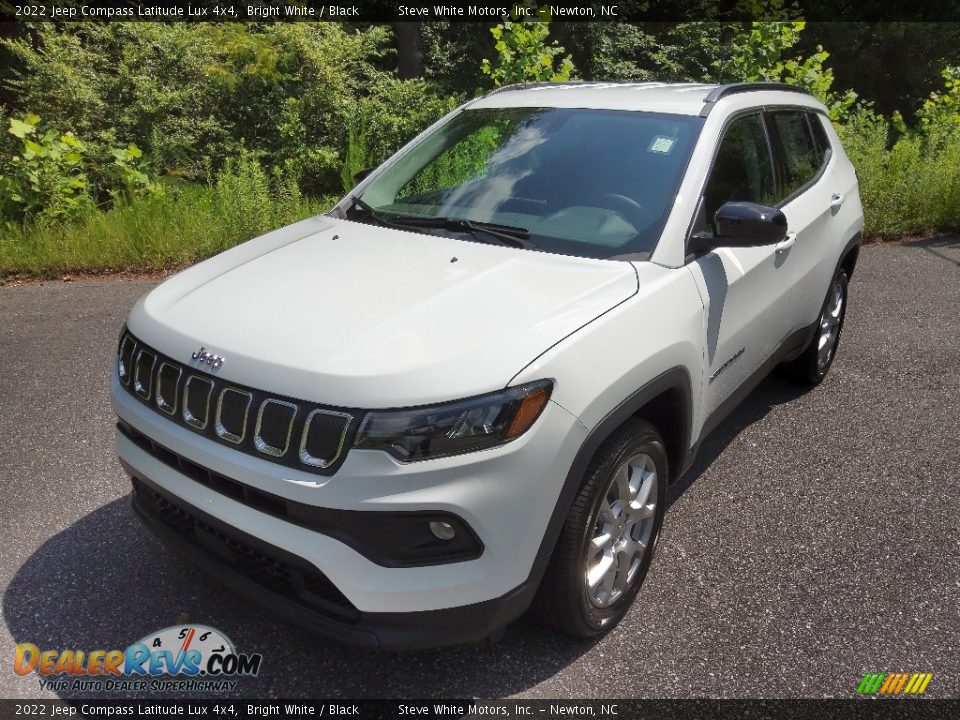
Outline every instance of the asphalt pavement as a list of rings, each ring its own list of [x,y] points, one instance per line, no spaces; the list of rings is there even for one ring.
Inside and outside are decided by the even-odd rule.
[[[960,236],[866,247],[853,279],[846,325],[836,362],[824,384],[806,393],[773,378],[764,382],[704,444],[696,465],[673,491],[657,556],[635,605],[618,629],[600,642],[578,642],[553,635],[525,617],[495,646],[397,654],[342,648],[262,611],[182,562],[141,526],[128,507],[129,484],[114,456],[108,376],[119,328],[132,303],[155,282],[122,278],[0,286],[0,688],[0,698],[55,697],[39,688],[37,675],[17,676],[12,663],[15,643],[32,643],[42,648],[121,649],[154,630],[188,621],[212,625],[233,639],[239,650],[263,654],[262,673],[239,683],[236,696],[338,698],[395,697],[851,697],[865,672],[933,672],[928,697],[960,697],[960,310]]]

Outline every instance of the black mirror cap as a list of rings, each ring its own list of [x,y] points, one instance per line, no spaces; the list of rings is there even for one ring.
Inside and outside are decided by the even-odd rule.
[[[714,217],[716,232],[714,246],[758,246],[776,244],[785,238],[787,231],[787,220],[782,211],[776,208],[752,202],[727,202],[718,209]]]

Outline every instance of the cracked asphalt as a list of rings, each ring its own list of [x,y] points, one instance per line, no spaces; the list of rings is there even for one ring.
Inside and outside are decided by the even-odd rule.
[[[134,517],[127,504],[129,485],[113,454],[113,418],[108,399],[108,373],[119,329],[130,306],[154,281],[119,279],[0,286],[0,589],[3,621],[0,631],[0,698],[47,698],[35,675],[16,676],[12,662],[15,643],[31,642],[43,648],[121,649],[149,632],[186,619],[215,626],[232,638],[241,651],[264,654],[262,674],[239,683],[237,696],[339,698],[396,697],[765,697],[851,697],[864,672],[934,672],[927,696],[960,698],[960,299],[960,236],[864,247],[854,280],[839,358],[824,383],[808,393],[769,378],[705,441],[697,464],[673,490],[657,557],[635,605],[620,627],[600,642],[582,643],[551,635],[525,617],[495,646],[392,655],[335,646],[235,596],[168,552]]]

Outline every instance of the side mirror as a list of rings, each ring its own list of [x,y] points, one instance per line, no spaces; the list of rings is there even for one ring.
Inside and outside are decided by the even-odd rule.
[[[787,231],[787,220],[783,212],[775,208],[751,202],[727,202],[718,209],[714,217],[717,234],[712,243],[716,246],[750,247],[775,244],[780,242],[785,238]]]

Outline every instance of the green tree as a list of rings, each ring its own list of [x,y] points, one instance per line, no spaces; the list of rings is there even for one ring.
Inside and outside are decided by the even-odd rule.
[[[541,20],[506,21],[491,29],[498,57],[496,66],[486,59],[482,61],[481,71],[493,80],[495,86],[507,85],[512,83],[549,81],[556,82],[569,80],[575,69],[570,55],[563,56],[565,50],[555,42],[549,43],[549,15],[541,12]]]
[[[944,91],[934,91],[923,104],[917,113],[921,128],[928,134],[935,132],[946,134],[954,133],[960,130],[960,66],[951,66],[944,69],[941,74],[944,81]]]
[[[159,192],[160,188],[145,170],[142,160],[143,152],[134,144],[97,154],[71,131],[64,132],[51,128],[40,130],[41,117],[31,113],[20,118],[10,117],[7,134],[17,142],[0,157],[0,217],[15,219],[42,217],[46,219],[63,220],[77,216],[97,203],[107,203]]]
[[[343,190],[349,190],[356,184],[354,178],[360,172],[379,165],[403,145],[432,123],[454,108],[462,101],[462,97],[442,95],[435,86],[422,80],[400,80],[390,78],[377,83],[371,94],[359,100],[350,119],[346,149],[341,175]]]
[[[789,52],[796,46],[806,25],[803,21],[787,22],[754,22],[737,33],[732,41],[733,53],[712,63],[720,82],[737,81],[773,81],[798,85],[808,90],[829,108],[831,119],[838,121],[847,116],[857,99],[856,93],[851,90],[841,93],[832,90],[834,79],[832,69],[823,66],[829,55],[819,44],[813,53],[807,56],[789,56]]]
[[[218,168],[246,147],[267,165],[289,167],[300,175],[306,188],[318,194],[338,188],[348,124],[357,101],[378,84],[392,78],[379,67],[385,53],[392,53],[390,28],[382,25],[359,29],[336,23],[218,24],[192,23],[70,23],[62,25],[45,24],[32,25],[33,41],[18,39],[2,41],[19,70],[5,81],[16,97],[15,110],[40,114],[58,127],[70,127],[93,147],[110,148],[135,138],[158,172],[194,179],[204,176],[203,157],[210,156]]]

